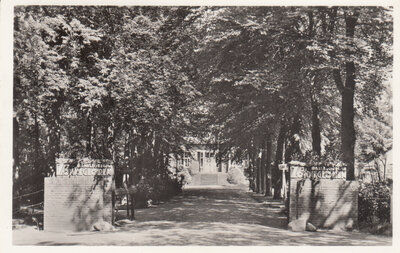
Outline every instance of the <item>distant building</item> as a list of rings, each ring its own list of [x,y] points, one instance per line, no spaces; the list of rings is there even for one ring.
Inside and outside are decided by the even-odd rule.
[[[218,164],[216,156],[216,152],[209,145],[201,144],[199,145],[195,145],[188,151],[183,154],[176,162],[178,167],[182,166],[182,167],[190,169],[192,173],[227,173],[229,168],[228,162],[223,162],[225,163]]]
[[[171,161],[171,166],[175,166],[180,169],[185,168],[189,170],[192,176],[192,180],[191,185],[209,185],[213,184],[220,185],[227,184],[227,174],[230,168],[237,167],[243,169],[243,164],[238,164],[231,161],[230,160],[219,162],[216,156],[217,152],[213,149],[214,145],[206,144],[192,144],[190,150],[188,150],[181,155]]]

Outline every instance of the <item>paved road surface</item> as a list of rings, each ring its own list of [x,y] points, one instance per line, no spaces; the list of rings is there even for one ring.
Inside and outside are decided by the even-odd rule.
[[[258,245],[262,246],[279,245],[359,245],[363,246],[370,245],[391,245],[391,238],[377,236],[356,232],[331,231],[311,232],[291,232],[286,229],[286,218],[281,211],[281,204],[272,201],[261,203],[256,200],[258,196],[238,187],[193,187],[185,190],[183,194],[175,197],[171,200],[154,208],[136,210],[136,221],[132,223],[127,223],[120,227],[114,232],[98,232],[52,233],[30,229],[19,229],[13,231],[13,244],[18,245],[131,245],[226,245]]]

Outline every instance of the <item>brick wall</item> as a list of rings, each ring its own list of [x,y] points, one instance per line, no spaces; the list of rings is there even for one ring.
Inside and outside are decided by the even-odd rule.
[[[304,219],[313,224],[314,226],[322,228],[353,228],[357,223],[358,201],[358,182],[354,181],[346,181],[342,179],[308,179],[290,178],[290,185],[289,210],[289,222],[298,219]]]
[[[51,177],[45,178],[44,207],[44,230],[57,231],[63,230],[76,231],[90,230],[93,224],[100,219],[112,223],[112,176],[61,176],[59,177]]]

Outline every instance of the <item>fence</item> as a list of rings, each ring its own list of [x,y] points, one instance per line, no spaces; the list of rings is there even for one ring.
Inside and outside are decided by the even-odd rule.
[[[31,193],[22,194],[13,198],[13,216],[24,211],[31,213],[35,213],[35,209],[43,210],[43,206],[44,202],[43,200],[44,196],[44,189],[41,189]],[[34,202],[38,202],[33,204],[32,205],[31,200],[37,200]],[[33,198],[30,196],[34,196],[36,197]],[[43,193],[41,195],[38,193]],[[39,198],[35,196],[38,196],[39,194]],[[17,206],[16,208],[14,207]]]

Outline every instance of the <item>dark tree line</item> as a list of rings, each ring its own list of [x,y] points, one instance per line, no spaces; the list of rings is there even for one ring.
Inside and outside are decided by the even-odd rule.
[[[347,165],[347,180],[355,180],[355,162],[365,162],[361,154],[366,152],[375,158],[384,153],[378,149],[391,149],[391,121],[380,121],[386,133],[375,140],[381,144],[367,144],[363,134],[365,122],[380,118],[382,114],[390,115],[390,109],[377,108],[378,101],[390,87],[387,83],[391,76],[392,66],[392,22],[391,9],[376,7],[294,7],[290,8],[274,7],[234,7],[199,10],[203,17],[197,22],[199,43],[196,56],[202,73],[201,79],[208,92],[210,100],[210,125],[218,129],[221,140],[229,147],[226,153],[233,153],[237,160],[250,159],[251,164],[249,173],[256,191],[271,195],[271,187],[278,198],[281,182],[278,166],[282,161],[300,160],[312,163],[334,163],[341,162]],[[356,127],[358,127],[358,142],[356,142]],[[368,145],[376,147],[366,151]]]
[[[208,132],[218,135],[220,159],[250,160],[249,175],[256,191],[270,195],[273,187],[278,198],[281,181],[278,164],[292,160],[299,160],[332,162],[340,160],[349,166],[348,180],[354,180],[354,163],[358,158],[365,161],[377,158],[391,148],[391,108],[387,108],[391,90],[388,84],[392,69],[392,10],[379,7],[109,7],[28,6],[15,8],[14,29],[14,145],[13,188],[16,195],[43,188],[42,178],[54,172],[56,157],[113,159],[117,173],[116,182],[121,184],[123,171],[130,173],[130,185],[143,184],[148,191],[159,195],[169,191],[176,172],[170,169],[170,158],[181,154],[187,136],[201,136]],[[365,128],[366,123],[375,122],[372,127]]]

